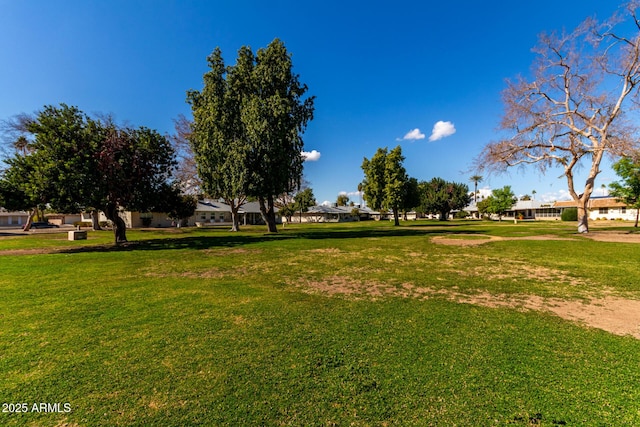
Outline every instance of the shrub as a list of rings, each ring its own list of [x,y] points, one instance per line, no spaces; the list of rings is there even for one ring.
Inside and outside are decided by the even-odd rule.
[[[578,213],[577,208],[567,208],[565,209],[564,209],[561,215],[561,220],[564,221],[577,221],[578,219]]]

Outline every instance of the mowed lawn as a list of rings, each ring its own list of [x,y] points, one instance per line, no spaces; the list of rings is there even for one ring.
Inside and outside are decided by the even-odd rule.
[[[640,244],[596,242],[575,233],[575,224],[414,221],[393,228],[388,222],[291,226],[271,236],[261,226],[233,234],[222,229],[129,231],[130,246],[113,248],[111,232],[90,232],[88,241],[68,242],[65,234],[40,234],[0,238],[0,394],[3,405],[0,422],[3,426],[374,426],[455,426],[527,425],[620,426],[640,425],[640,340],[568,321],[547,312],[501,306],[491,307],[456,301],[451,295],[535,296],[580,301],[605,294],[640,300]],[[540,240],[497,239],[478,245],[438,245],[440,236],[463,240],[480,240],[495,237],[548,236]]]

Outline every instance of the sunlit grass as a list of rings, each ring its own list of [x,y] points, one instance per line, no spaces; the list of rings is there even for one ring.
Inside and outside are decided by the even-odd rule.
[[[1,425],[159,425],[634,425],[638,424],[640,341],[568,322],[548,314],[459,304],[433,294],[427,299],[403,295],[406,285],[462,293],[527,294],[577,299],[604,290],[639,297],[640,245],[595,242],[576,235],[574,226],[561,223],[512,223],[415,221],[396,229],[387,223],[290,225],[276,235],[266,234],[263,227],[247,227],[237,235],[222,229],[129,231],[130,246],[115,248],[110,231],[90,232],[88,241],[67,242],[65,234],[42,234],[0,239],[0,371],[3,402],[69,402],[70,413],[0,414]],[[447,234],[475,240],[483,235],[515,237],[549,234],[573,240],[500,240],[473,246],[436,245],[431,238]],[[320,285],[347,286],[359,283],[358,293],[331,293]],[[372,294],[367,287],[385,286],[386,293]],[[34,249],[55,253],[27,253]]]

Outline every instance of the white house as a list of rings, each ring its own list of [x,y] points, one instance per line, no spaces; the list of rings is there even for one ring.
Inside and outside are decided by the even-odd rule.
[[[635,221],[637,213],[637,209],[633,208],[628,208],[624,202],[619,202],[616,198],[608,196],[596,196],[589,199],[587,207],[589,218],[591,220],[620,220]],[[567,208],[578,207],[575,201],[572,200],[568,201],[556,201],[554,207],[562,210]]]

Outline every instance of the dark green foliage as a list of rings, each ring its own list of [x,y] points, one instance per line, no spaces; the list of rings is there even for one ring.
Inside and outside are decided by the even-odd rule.
[[[613,168],[617,175],[622,178],[622,183],[614,182],[609,185],[611,190],[610,194],[626,204],[630,208],[635,208],[637,211],[635,223],[635,227],[638,227],[638,217],[640,214],[640,152],[636,152],[634,155],[622,158],[617,162],[613,164]]]
[[[364,158],[361,168],[362,167],[365,177],[362,183],[362,187],[364,192],[364,198],[372,209],[380,210],[384,209],[392,211],[394,216],[394,224],[399,226],[399,210],[404,207],[407,194],[407,182],[409,179],[402,164],[404,157],[402,156],[401,147],[398,146],[389,152],[387,148],[379,148],[374,156],[369,160]]]
[[[578,212],[577,208],[566,208],[562,211],[561,216],[561,220],[564,221],[577,221],[578,219]]]
[[[208,59],[211,70],[205,74],[205,87],[202,92],[190,91],[187,98],[194,112],[194,128],[190,138],[204,189],[213,196],[226,198],[227,203],[234,204],[246,196],[259,200],[260,209],[270,231],[276,232],[274,200],[280,194],[293,192],[300,187],[303,164],[301,153],[303,146],[302,136],[307,124],[313,117],[313,97],[304,98],[307,88],[292,71],[293,66],[290,55],[281,41],[276,39],[265,49],[259,49],[255,55],[248,46],[239,50],[236,65],[225,67],[219,48]]]
[[[47,106],[32,120],[26,124],[26,132],[33,137],[24,153],[18,153],[6,161],[9,167],[3,174],[0,184],[1,192],[9,208],[29,210],[38,206],[48,205],[53,210],[64,213],[75,213],[100,208],[114,225],[115,242],[126,242],[125,224],[118,214],[121,209],[151,211],[166,204],[165,198],[171,188],[168,182],[175,164],[173,151],[169,141],[154,130],[142,127],[138,129],[120,128],[111,123],[104,123],[91,119],[77,108],[62,104],[58,107]]]
[[[443,221],[447,220],[451,211],[461,209],[469,205],[471,198],[467,184],[448,182],[441,178],[434,178],[430,181],[420,183],[420,195],[421,199],[420,208],[424,213],[439,214],[440,220]]]
[[[517,201],[517,199],[510,186],[505,186],[502,188],[493,190],[491,195],[482,201],[477,203],[479,213],[484,214],[493,214],[498,215],[499,220],[501,220],[504,213],[512,208]]]
[[[420,195],[419,183],[417,179],[413,177],[409,177],[405,184],[403,202],[402,210],[405,212],[410,211],[414,209],[418,209],[420,205],[421,200]]]
[[[196,196],[180,194],[177,189],[173,189],[172,196],[168,199],[167,210],[168,217],[174,220],[181,221],[193,216],[198,202]]]
[[[302,212],[308,211],[308,209],[316,204],[316,200],[311,188],[307,188],[298,192],[294,197],[294,204],[293,209]]]

